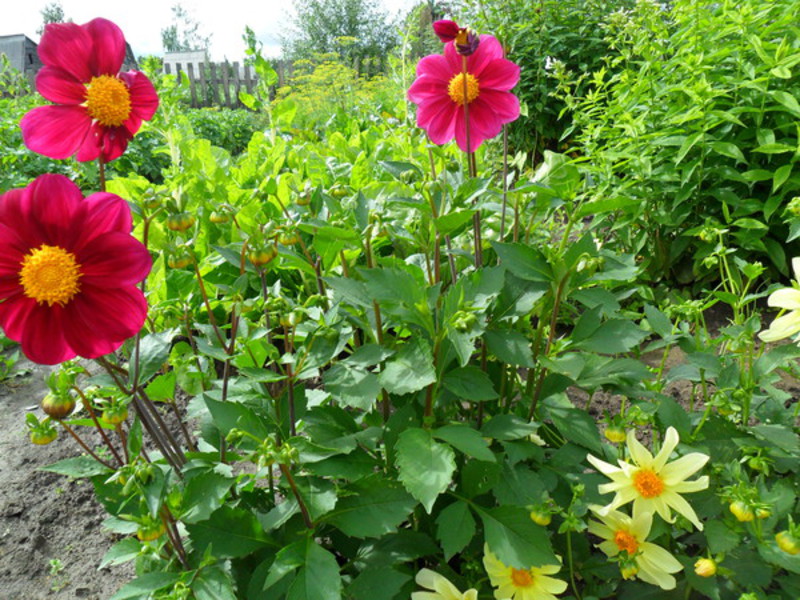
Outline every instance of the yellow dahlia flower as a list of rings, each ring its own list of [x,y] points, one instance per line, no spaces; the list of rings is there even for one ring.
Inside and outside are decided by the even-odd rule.
[[[561,569],[560,565],[547,565],[525,569],[518,569],[505,565],[489,549],[485,544],[483,563],[492,585],[497,588],[494,593],[496,600],[556,600],[556,595],[564,592],[567,587],[567,582],[548,576],[555,574]]]
[[[627,446],[633,464],[618,459],[619,468],[590,455],[586,456],[590,463],[599,471],[610,478],[613,482],[599,485],[599,493],[616,493],[612,502],[601,510],[607,513],[633,500],[633,519],[645,513],[657,513],[667,522],[673,522],[672,509],[684,516],[700,530],[704,529],[694,510],[680,494],[699,491],[708,488],[708,477],[704,476],[692,481],[685,480],[703,467],[710,457],[701,453],[690,453],[670,463],[666,463],[679,441],[679,435],[673,427],[668,427],[661,450],[655,457],[636,439],[634,431],[628,431]]]
[[[768,329],[759,333],[759,338],[765,342],[772,342],[786,338],[800,332],[800,290],[795,288],[783,288],[771,293],[767,300],[768,306],[789,310],[789,312],[778,317],[771,323]],[[796,282],[800,282],[800,257],[796,257],[791,260]]]
[[[425,591],[413,592],[411,595],[411,600],[477,600],[477,590],[470,589],[462,593],[445,577],[429,569],[423,569],[417,573],[415,580],[418,585],[432,591]]]
[[[598,546],[607,556],[614,557],[624,550],[635,563],[637,568],[635,576],[645,582],[670,590],[676,588],[676,579],[670,574],[680,571],[683,567],[669,552],[657,545],[646,541],[652,525],[652,513],[646,512],[632,518],[619,511],[613,510],[605,512],[604,508],[597,506],[590,506],[591,510],[597,515],[601,522],[590,521],[588,531],[604,539]]]

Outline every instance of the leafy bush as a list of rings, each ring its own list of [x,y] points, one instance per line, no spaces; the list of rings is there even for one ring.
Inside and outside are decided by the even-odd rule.
[[[246,147],[253,133],[264,128],[264,117],[246,109],[215,108],[192,109],[186,112],[190,122],[197,135],[209,140],[214,145],[225,149],[233,155],[240,154]]]
[[[795,73],[800,63],[800,37],[793,15],[794,2],[787,0],[765,3],[753,0],[707,4],[678,0],[668,6],[640,0],[633,11],[617,11],[609,20],[607,43],[619,53],[605,68],[590,72],[572,72],[558,65],[559,95],[568,105],[579,150],[594,179],[593,201],[586,205],[586,215],[596,215],[596,226],[608,228],[622,247],[642,255],[648,276],[656,279],[666,276],[685,283],[719,276],[721,254],[769,260],[773,268],[786,274],[787,257],[799,253],[795,240],[800,234],[796,203],[788,202],[800,188],[800,173],[795,166],[797,159],[800,80]]]

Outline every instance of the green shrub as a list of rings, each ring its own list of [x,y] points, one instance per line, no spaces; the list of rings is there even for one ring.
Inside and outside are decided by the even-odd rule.
[[[618,11],[610,17],[607,42],[620,54],[608,60],[608,68],[580,73],[559,65],[560,97],[567,102],[574,124],[574,133],[596,184],[585,214],[596,215],[596,223],[613,232],[623,247],[640,255],[651,278],[670,276],[682,282],[719,278],[723,255],[734,254],[744,259],[769,258],[775,268],[786,273],[787,258],[799,253],[793,241],[800,235],[800,223],[794,203],[787,204],[800,187],[800,172],[795,166],[797,161],[800,79],[797,75],[800,43],[793,0],[725,2],[710,4],[678,0],[668,8],[648,0],[640,0],[633,11]]]

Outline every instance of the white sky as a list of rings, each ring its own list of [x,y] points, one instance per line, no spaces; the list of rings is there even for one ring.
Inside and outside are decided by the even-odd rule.
[[[246,24],[250,26],[264,45],[265,56],[278,53],[281,34],[289,25],[293,0],[183,0],[181,4],[201,26],[201,35],[211,34],[210,56],[214,60],[243,60],[245,47],[242,38]],[[104,17],[119,25],[137,57],[148,54],[162,55],[161,30],[172,23],[171,7],[179,0],[60,0],[66,17],[81,25],[96,17]],[[42,22],[41,9],[51,2],[47,0],[0,0],[0,36],[23,33],[38,43],[39,37],[36,33]],[[390,15],[400,12],[405,13],[420,0],[381,0]]]

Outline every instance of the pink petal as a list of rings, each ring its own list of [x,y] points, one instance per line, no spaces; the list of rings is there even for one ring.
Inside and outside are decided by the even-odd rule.
[[[5,299],[15,295],[22,294],[22,289],[19,282],[18,268],[16,273],[10,274],[0,274],[0,299]]]
[[[484,103],[489,106],[498,116],[502,123],[508,123],[515,120],[519,117],[520,109],[519,99],[513,94],[509,92],[490,90],[481,90],[479,97],[472,103]]]
[[[73,76],[76,80],[87,83],[91,80],[90,59],[92,52],[92,40],[88,32],[82,26],[72,23],[46,24],[45,30],[38,47],[39,57],[45,65],[60,68]]]
[[[24,189],[11,190],[0,196],[0,222],[15,234],[20,241],[20,245],[14,244],[20,251],[25,252],[31,247],[35,247],[41,244],[42,240],[37,233],[32,231],[28,225],[30,217],[30,211],[24,210],[23,205],[27,206],[29,200],[25,198],[26,194]]]
[[[104,128],[102,136],[102,146],[101,157],[104,162],[110,162],[121,156],[125,151],[129,141],[133,136],[125,126],[110,128]]]
[[[408,91],[408,96],[409,100],[417,104],[421,104],[424,102],[444,97],[449,99],[447,82],[440,79],[425,76],[421,76],[415,80]]]
[[[90,66],[93,75],[118,75],[124,61],[126,50],[124,35],[119,27],[111,21],[101,18],[96,18],[82,26],[89,34],[93,43],[93,49]]]
[[[489,89],[504,91],[510,90],[518,83],[520,75],[520,67],[511,61],[504,59],[495,59],[488,63],[479,78],[480,90]]]
[[[102,149],[103,137],[106,128],[98,122],[92,121],[89,127],[86,135],[76,154],[75,158],[80,162],[87,162],[92,161],[100,157]]]
[[[419,61],[416,72],[418,76],[425,76],[440,80],[448,83],[452,77],[461,71],[460,66],[454,70],[446,58],[442,54],[427,55]]]
[[[457,23],[451,20],[438,20],[432,24],[435,33],[442,43],[446,43],[454,40],[460,29]]]
[[[66,336],[70,344],[80,356],[94,358],[116,350],[124,341],[138,332],[143,325],[147,312],[147,304],[141,291],[136,287],[114,288],[108,289],[82,284],[81,293],[72,300],[66,307],[67,318],[64,323]]]
[[[456,106],[447,95],[434,100],[428,100],[420,105],[417,112],[417,125],[423,129],[427,129],[433,119],[443,111],[448,111],[448,114],[453,112]]]
[[[449,68],[450,73],[458,73],[463,71],[463,61],[464,57],[458,53],[454,44],[446,44],[445,47],[444,55]],[[479,48],[475,55],[480,51],[480,46]],[[468,60],[466,64],[470,64]]]
[[[436,144],[441,145],[453,139],[456,123],[457,105],[452,102],[448,102],[441,105],[441,109],[431,117],[426,129],[431,140]]]
[[[86,88],[84,84],[77,80],[69,73],[57,67],[43,66],[36,75],[36,87],[38,92],[49,101],[61,104],[74,105],[82,104],[86,98]]]
[[[130,71],[119,75],[129,88],[131,102],[132,114],[142,120],[150,120],[155,113],[159,105],[159,99],[156,91],[152,83],[146,75],[139,71]]]
[[[38,107],[31,110],[22,118],[20,125],[24,142],[29,149],[40,154],[56,159],[66,159],[76,153],[83,142],[91,126],[91,120],[84,107],[56,105]]]
[[[455,123],[454,127],[456,140],[460,149],[465,152],[474,152],[486,138],[482,136],[482,131],[473,127],[470,131],[470,142],[468,148],[466,141],[466,131],[464,114],[463,110],[457,110],[455,114]],[[472,114],[469,121],[473,120]]]
[[[67,342],[64,336],[64,326],[68,320],[64,314],[64,308],[57,304],[51,307],[46,304],[35,304],[28,317],[20,340],[23,352],[30,360],[40,364],[57,364],[75,357],[76,353]]]
[[[44,174],[34,180],[26,189],[29,199],[30,220],[29,227],[35,227],[45,243],[67,249],[71,249],[77,236],[82,229],[86,208],[83,201],[83,196],[78,186],[65,176],[57,174]]]
[[[135,285],[146,278],[152,266],[151,256],[144,245],[129,234],[116,231],[112,231],[95,238],[76,254],[77,260],[81,267],[82,277],[80,282],[99,287],[118,287]]]
[[[471,138],[475,135],[484,140],[492,138],[499,134],[502,129],[502,121],[491,105],[479,98],[469,105],[469,117]]]
[[[493,60],[504,58],[504,52],[502,47],[498,40],[490,35],[481,35],[479,47],[475,53],[468,57],[468,71],[480,79],[484,70]]]
[[[0,223],[0,276],[8,274],[16,274],[19,270],[19,266],[23,258],[29,247],[14,230],[7,226]]]
[[[8,338],[18,342],[22,339],[27,323],[29,317],[36,305],[36,301],[23,295],[19,287],[19,292],[12,296],[6,298],[0,305],[0,325]]]
[[[100,192],[89,196],[84,200],[87,210],[87,216],[83,226],[83,230],[80,238],[76,240],[74,248],[79,249],[89,241],[105,233],[114,231],[129,234],[132,229],[132,218],[130,208],[125,200],[115,194]]]

